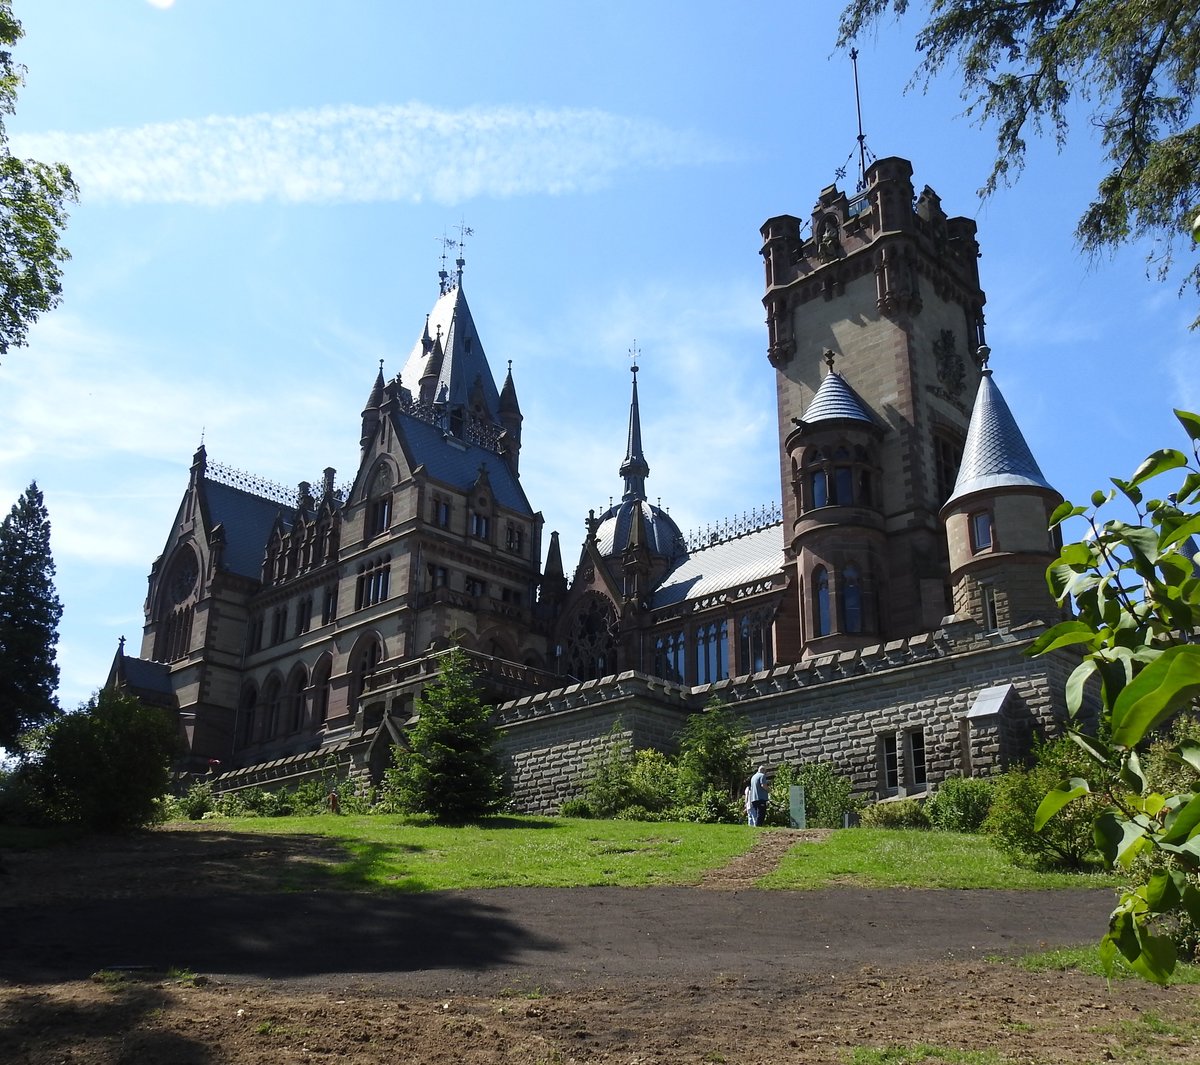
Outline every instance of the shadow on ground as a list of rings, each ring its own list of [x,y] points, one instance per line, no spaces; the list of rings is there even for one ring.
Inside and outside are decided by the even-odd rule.
[[[362,973],[440,969],[485,969],[516,963],[522,955],[556,949],[555,941],[529,933],[495,906],[454,894],[316,893],[192,895],[190,891],[175,897],[100,900],[22,907],[19,921],[8,911],[7,945],[0,959],[0,979],[27,985],[81,979],[100,970],[146,967],[159,972],[175,969],[268,977],[293,977],[351,970]]]

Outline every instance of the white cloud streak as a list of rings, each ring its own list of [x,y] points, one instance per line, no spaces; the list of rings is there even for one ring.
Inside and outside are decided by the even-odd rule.
[[[12,149],[19,155],[68,163],[87,202],[217,205],[274,201],[288,203],[423,202],[453,205],[472,198],[587,192],[608,186],[620,172],[706,164],[732,158],[729,150],[700,135],[594,109],[470,108],[454,112],[411,103],[378,107],[340,106],[277,114],[221,116],[89,133],[52,132],[12,136]]]

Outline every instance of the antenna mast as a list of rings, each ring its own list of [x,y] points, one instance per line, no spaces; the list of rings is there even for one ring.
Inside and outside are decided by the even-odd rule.
[[[860,163],[859,178],[856,191],[861,192],[865,186],[865,171],[866,167],[865,160],[866,156],[865,137],[863,130],[857,60],[859,54],[857,48],[851,48],[850,55],[853,68],[858,132],[857,137],[859,148]]]

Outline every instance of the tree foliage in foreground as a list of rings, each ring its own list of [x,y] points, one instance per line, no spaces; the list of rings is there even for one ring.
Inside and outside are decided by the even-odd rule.
[[[56,306],[60,299],[62,264],[71,257],[59,241],[67,220],[66,204],[76,200],[78,190],[66,165],[17,158],[10,153],[4,124],[0,120],[0,356],[25,343],[30,325],[44,312]],[[14,114],[18,90],[24,81],[24,68],[13,60],[11,49],[23,34],[21,24],[13,17],[11,0],[0,0],[0,114]]]
[[[1152,238],[1160,273],[1167,273],[1200,202],[1200,129],[1194,111],[1200,55],[1200,2],[1187,0],[934,0],[916,42],[926,83],[946,66],[960,75],[968,114],[997,129],[997,153],[983,192],[989,193],[1022,170],[1029,129],[1039,135],[1048,127],[1061,150],[1067,141],[1069,104],[1080,99],[1090,104],[1090,124],[1098,130],[1108,166],[1078,223],[1076,235],[1084,250],[1096,254],[1144,237]],[[910,7],[909,0],[851,0],[842,12],[838,45],[847,45],[891,9],[899,17]],[[1193,266],[1185,280],[1200,290],[1200,266]]]
[[[100,831],[127,831],[153,822],[170,783],[171,765],[179,749],[176,725],[168,711],[146,706],[129,694],[104,689],[77,711],[60,717],[34,734],[32,756],[16,770],[22,779],[19,791],[31,808],[26,811],[36,821],[74,825]]]
[[[1035,827],[1046,825],[1070,804],[1087,797],[1101,800],[1102,809],[1094,821],[1095,842],[1108,861],[1123,870],[1152,858],[1152,874],[1122,895],[1100,949],[1110,971],[1119,952],[1138,973],[1163,983],[1175,967],[1177,951],[1170,924],[1183,915],[1200,927],[1200,790],[1156,786],[1146,767],[1158,733],[1175,718],[1200,707],[1200,550],[1200,415],[1176,410],[1176,416],[1191,440],[1191,455],[1168,447],[1151,453],[1128,481],[1113,478],[1114,489],[1093,494],[1090,508],[1064,502],[1051,518],[1054,525],[1082,516],[1091,529],[1084,540],[1066,545],[1046,573],[1050,588],[1061,603],[1073,599],[1079,616],[1054,626],[1034,642],[1034,655],[1073,645],[1084,657],[1067,681],[1066,698],[1077,723],[1087,685],[1098,682],[1102,713],[1097,735],[1073,726],[1070,735],[1092,760],[1090,773],[1064,781],[1043,800],[1036,814]],[[1185,738],[1168,752],[1177,764],[1200,772],[1200,743]],[[1101,519],[1100,512],[1119,497],[1126,515]],[[1166,475],[1172,483],[1151,495],[1150,485]]]
[[[62,610],[54,585],[55,568],[50,548],[50,524],[42,495],[35,482],[29,485],[0,526],[0,746],[12,752],[18,750],[21,733],[51,719],[59,713],[55,695],[59,674],[56,658],[57,629]]]
[[[394,747],[394,767],[388,771],[385,787],[385,802],[405,812],[428,813],[441,823],[462,824],[498,810],[505,798],[504,778],[496,751],[496,730],[491,718],[491,709],[483,703],[466,655],[457,647],[442,658],[440,679],[423,692],[418,701],[418,718],[408,737],[409,747]]]

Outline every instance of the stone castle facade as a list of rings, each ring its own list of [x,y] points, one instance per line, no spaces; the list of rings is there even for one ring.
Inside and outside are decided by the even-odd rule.
[[[578,791],[589,760],[617,721],[635,745],[671,749],[684,719],[718,695],[750,721],[754,757],[774,763],[831,760],[864,792],[880,797],[923,791],[953,773],[988,773],[1027,753],[1032,737],[1061,720],[1067,657],[1023,655],[1037,633],[1060,616],[1042,575],[1059,548],[1046,520],[1061,498],[1044,479],[988,367],[975,224],[946,215],[931,188],[916,196],[909,162],[889,157],[870,166],[859,194],[823,189],[808,225],[786,214],[763,224],[768,361],[777,383],[781,507],[688,543],[665,509],[648,502],[635,366],[619,503],[588,517],[579,559],[568,578],[556,532],[543,546],[543,522],[519,482],[522,418],[511,368],[498,389],[457,273],[442,273],[438,297],[400,373],[388,381],[381,366],[360,419],[360,461],[351,483],[338,487],[334,469],[292,491],[210,464],[201,446],[163,552],[151,570],[141,653],[118,652],[108,681],[177,711],[192,772],[212,768],[220,787],[292,782],[334,763],[357,775],[378,778],[448,646],[467,649],[498,718],[518,807],[549,812]]]

